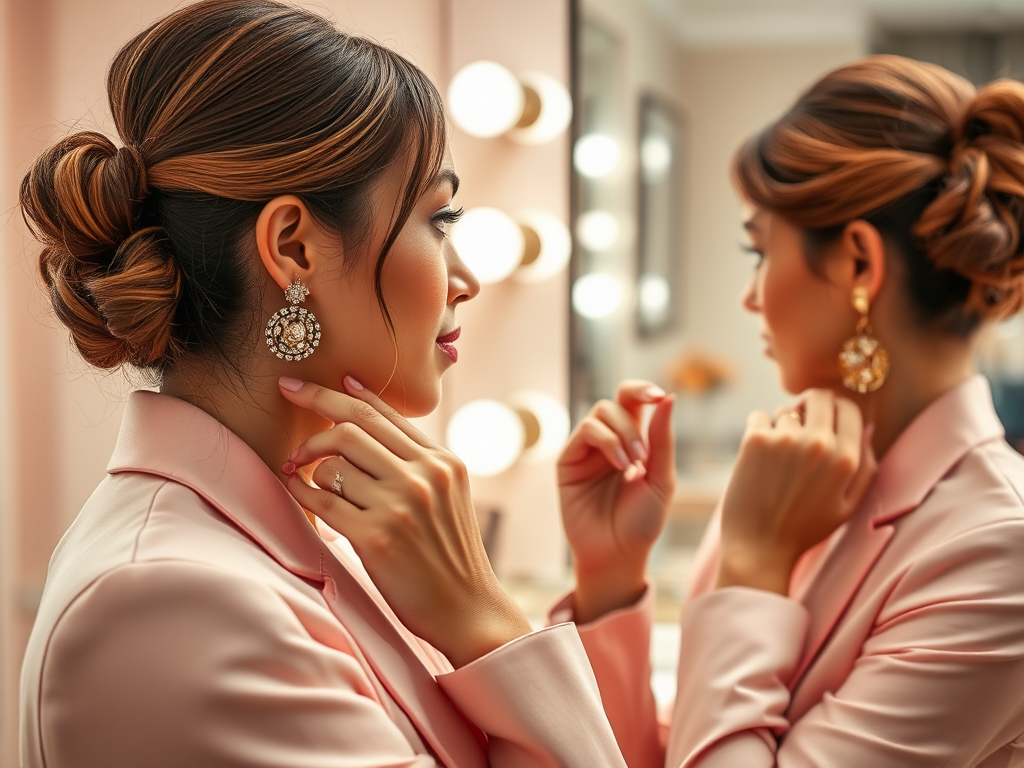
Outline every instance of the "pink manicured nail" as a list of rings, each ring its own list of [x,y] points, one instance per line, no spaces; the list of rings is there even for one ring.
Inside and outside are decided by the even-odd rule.
[[[365,388],[360,382],[355,379],[350,375],[346,375],[344,379],[344,383],[347,389],[357,391],[361,391]]]
[[[623,475],[626,482],[631,482],[636,479],[639,473],[639,470],[636,464],[630,464],[625,470]]]
[[[645,396],[651,399],[661,399],[665,397],[666,393],[663,389],[657,386],[651,386],[646,388],[643,392]]]
[[[623,448],[621,446],[616,448],[615,455],[618,462],[617,468],[621,471],[625,470],[631,463]]]
[[[648,451],[640,440],[635,440],[632,444],[633,451],[638,460],[645,463],[649,457]]]
[[[279,377],[279,386],[284,389],[292,392],[297,391],[303,386],[304,382],[294,378],[286,376]]]
[[[288,461],[293,462],[299,454],[300,448],[298,447],[292,451],[288,457]]]
[[[291,461],[287,461],[281,466],[282,472],[286,475],[291,475],[296,471],[296,467]]]

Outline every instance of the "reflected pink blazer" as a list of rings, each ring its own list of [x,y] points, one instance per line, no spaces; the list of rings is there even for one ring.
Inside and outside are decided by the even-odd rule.
[[[717,573],[719,527],[713,521],[697,559],[691,599],[684,609],[677,699],[671,717],[659,725],[648,681],[651,598],[580,629],[623,754],[631,768],[698,766],[705,768],[905,768],[1024,767],[1024,460],[1005,443],[986,380],[978,376],[939,398],[911,424],[883,459],[871,491],[846,526],[801,559],[788,598],[748,588],[713,589]],[[552,615],[571,616],[571,599]]]
[[[602,705],[594,676],[575,626],[566,624],[531,633],[454,672],[442,655],[411,634],[397,619],[337,535],[325,527],[318,536],[284,487],[249,447],[206,413],[180,400],[149,392],[131,394],[109,472],[56,549],[23,666],[21,700],[21,761],[23,768],[203,768],[210,767],[340,768],[576,766],[586,768],[624,765]]]

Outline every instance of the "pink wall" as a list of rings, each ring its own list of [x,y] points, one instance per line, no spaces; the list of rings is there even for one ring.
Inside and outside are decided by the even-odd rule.
[[[181,4],[178,0],[0,0],[0,369],[0,413],[4,438],[0,443],[0,749],[0,766],[16,766],[17,674],[52,548],[102,475],[120,423],[121,397],[132,385],[119,374],[96,377],[68,348],[65,335],[49,317],[35,272],[35,249],[16,213],[17,186],[32,157],[59,133],[89,126],[111,132],[104,91],[105,67],[118,46],[152,20]],[[567,0],[323,0],[304,4],[332,16],[340,26],[366,33],[405,53],[433,75],[443,90],[452,69],[477,58],[496,59],[514,70],[538,69],[568,82]],[[444,402],[436,415],[423,420],[423,428],[440,438],[446,414],[470,398],[503,396],[526,386],[564,398],[567,387],[566,288],[563,277],[538,286],[501,285],[489,287],[462,314],[461,362],[446,378]],[[463,186],[461,203],[497,205],[512,212],[525,206],[567,215],[568,139],[537,148],[522,148],[503,140],[477,141],[455,131],[452,144]],[[505,534],[498,564],[505,573],[557,575],[563,559],[551,465],[516,467],[501,477],[474,485],[481,506],[499,505],[505,513]]]

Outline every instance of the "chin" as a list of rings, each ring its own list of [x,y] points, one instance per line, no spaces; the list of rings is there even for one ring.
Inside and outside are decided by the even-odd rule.
[[[420,390],[408,390],[404,391],[396,387],[390,387],[381,394],[381,399],[405,418],[416,418],[426,416],[433,412],[439,405],[441,393],[439,385],[430,391]]]

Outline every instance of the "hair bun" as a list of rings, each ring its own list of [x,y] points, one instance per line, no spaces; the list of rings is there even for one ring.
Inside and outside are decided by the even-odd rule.
[[[971,280],[973,286],[968,302],[984,318],[1001,317],[1019,310],[1024,304],[1024,255],[1022,247],[1022,231],[1024,227],[1024,84],[1010,80],[998,80],[980,89],[953,132],[954,143],[949,170],[938,197],[923,213],[914,230],[937,268],[952,270]]]
[[[126,364],[142,367],[157,365],[177,349],[171,332],[183,283],[166,234],[158,225],[138,228],[147,191],[146,164],[138,151],[130,147],[117,148],[107,137],[95,132],[81,132],[65,138],[41,154],[21,183],[21,204],[27,224],[44,246],[39,266],[58,319],[71,330],[74,343],[88,363],[107,369]]]

